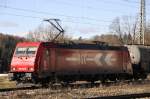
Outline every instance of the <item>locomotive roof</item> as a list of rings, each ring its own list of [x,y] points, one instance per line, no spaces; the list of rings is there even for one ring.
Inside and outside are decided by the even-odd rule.
[[[16,45],[22,47],[31,46],[38,46],[42,43],[40,42],[21,42]]]
[[[51,45],[55,45],[53,46],[57,48],[62,48],[77,49],[94,49],[92,50],[96,49],[107,50],[105,49],[110,50],[117,50],[126,49],[126,47],[122,46],[116,46],[110,45],[107,43],[103,42],[89,43],[76,43],[72,42],[66,43],[56,43],[50,42],[52,43],[48,42],[45,42],[44,45],[47,46],[51,47]]]
[[[81,43],[73,42],[69,42],[65,43],[64,41],[64,43],[56,42],[20,42],[22,43],[18,43],[17,46],[25,47],[26,46],[40,46],[38,45],[42,44],[47,47],[63,48],[76,49],[89,49],[98,50],[96,49],[105,50],[116,50],[127,49],[126,47],[122,46],[118,45],[120,46],[109,45],[108,43],[102,42],[87,43]]]

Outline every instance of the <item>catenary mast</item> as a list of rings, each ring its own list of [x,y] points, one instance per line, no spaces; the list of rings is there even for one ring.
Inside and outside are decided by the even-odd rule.
[[[145,30],[146,24],[146,19],[145,8],[146,10],[145,5],[145,0],[140,0],[140,4],[141,2],[140,7],[140,38],[139,43],[144,45],[145,41],[145,32],[146,28]]]

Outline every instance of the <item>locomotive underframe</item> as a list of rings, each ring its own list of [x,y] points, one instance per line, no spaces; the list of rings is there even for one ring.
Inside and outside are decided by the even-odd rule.
[[[13,81],[17,81],[18,83],[20,82],[24,83],[23,82],[27,83],[26,82],[34,83],[33,82],[35,79],[36,78],[33,73],[29,72],[24,72],[26,73],[22,72],[24,73],[16,72],[18,73],[9,73],[9,79]]]
[[[111,81],[122,80],[132,79],[133,77],[133,76],[126,73],[112,74],[86,74],[87,75],[83,74],[75,74],[69,75],[71,74],[67,75],[57,74],[52,73],[51,75],[43,77],[39,77],[39,76],[32,73],[11,73],[10,79],[13,80],[17,81],[18,83],[22,82],[22,83],[26,82],[25,83],[29,82],[27,83],[35,83],[35,84],[39,83],[43,84],[50,83],[58,83],[65,82],[70,83],[68,82],[82,81],[86,81],[90,82],[99,81],[103,82],[104,81],[109,81],[107,80]]]
[[[133,77],[136,79],[140,79],[138,78],[145,79],[147,77],[148,73],[145,69],[144,71],[143,65],[142,67],[141,63],[137,64],[132,64],[133,70]]]
[[[105,82],[110,81],[127,80],[137,79],[141,78],[145,79],[146,78],[146,74],[145,74],[141,72],[141,74],[136,74],[136,72],[132,75],[133,74],[123,73],[109,73],[103,74],[105,73],[99,74],[80,74],[82,73],[78,74],[69,74],[71,73],[67,74],[57,73],[57,74],[53,72],[54,73],[49,73],[46,77],[44,73],[42,77],[41,74],[25,73],[21,73],[17,72],[19,73],[12,73],[8,74],[11,75],[10,78],[12,80],[18,81],[16,82],[18,83],[25,83],[29,82],[27,83],[41,84],[45,86],[46,85],[48,84],[61,83],[61,84],[68,83],[66,84],[71,83],[77,81],[82,81],[93,82],[98,81]]]

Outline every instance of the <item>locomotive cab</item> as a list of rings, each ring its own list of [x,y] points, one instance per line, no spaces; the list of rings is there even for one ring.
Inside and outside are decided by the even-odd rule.
[[[11,80],[15,80],[19,81],[24,80],[28,80],[32,79],[33,75],[33,73],[35,70],[36,63],[36,59],[37,53],[39,46],[40,43],[33,43],[29,42],[31,43],[18,43],[16,49],[15,49],[13,57],[11,62],[10,71],[9,75]]]

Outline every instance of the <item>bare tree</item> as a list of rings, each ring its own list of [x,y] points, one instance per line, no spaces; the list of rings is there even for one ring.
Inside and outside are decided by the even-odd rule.
[[[128,16],[123,16],[122,18],[118,18],[120,17],[115,18],[109,28],[111,33],[113,33],[117,35],[118,35],[119,39],[122,43],[123,44],[134,43],[135,41],[135,35],[138,30],[137,25],[138,25],[137,23],[138,19],[136,18],[133,19],[132,17]]]
[[[119,40],[117,35],[107,34],[105,35],[99,35],[101,36],[97,35],[96,35],[91,38],[92,42],[94,40],[95,41],[96,40],[97,41],[106,42],[110,44],[116,44],[120,45],[121,44],[120,40]]]
[[[56,29],[49,25],[43,26],[45,25],[37,27],[34,31],[30,31],[27,35],[27,39],[31,40],[32,41],[52,41],[58,33],[58,31]],[[57,41],[71,40],[72,39],[71,36],[70,36],[66,34],[62,35],[57,38]]]
[[[123,30],[122,32],[121,27],[120,18],[119,17],[115,18],[112,22],[112,23],[109,28],[110,28],[110,31],[115,34],[117,34],[121,43],[123,43]]]

